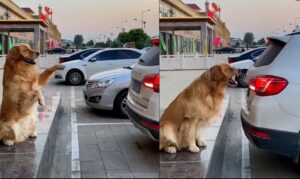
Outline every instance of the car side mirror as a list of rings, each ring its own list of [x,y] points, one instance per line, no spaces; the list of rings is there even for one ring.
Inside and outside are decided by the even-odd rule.
[[[98,60],[96,58],[92,58],[88,61],[91,62],[96,62]]]

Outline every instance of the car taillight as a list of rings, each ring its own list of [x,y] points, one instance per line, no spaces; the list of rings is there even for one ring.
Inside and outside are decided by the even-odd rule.
[[[152,39],[151,41],[153,45],[154,45],[158,46],[160,42],[160,40],[158,39]]]
[[[252,136],[259,138],[270,140],[271,139],[269,134],[265,132],[261,132],[250,128],[248,126],[247,128],[246,126],[245,131]]]
[[[142,83],[145,87],[151,89],[155,91],[153,92],[159,92],[159,74],[149,74],[151,75],[146,75],[143,80]]]
[[[140,124],[151,129],[158,131],[159,129],[159,125],[152,123],[142,119],[142,120],[139,121]]]
[[[249,87],[251,91],[255,92],[256,95],[261,96],[270,96],[279,94],[279,93],[285,89],[288,84],[288,81],[285,79],[284,78],[270,75],[263,75],[259,76],[256,76],[251,79],[249,85]]]
[[[64,62],[63,58],[59,58],[59,63],[63,63]]]

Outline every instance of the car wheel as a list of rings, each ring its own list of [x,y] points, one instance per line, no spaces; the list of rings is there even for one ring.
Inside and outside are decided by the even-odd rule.
[[[236,81],[238,82],[238,86],[240,87],[247,88],[248,86],[247,82],[245,81],[246,77],[246,72],[243,72],[243,73],[239,75],[236,77]]]
[[[114,109],[120,116],[120,117],[124,118],[128,118],[127,113],[127,103],[126,105],[128,90],[124,90],[118,94],[115,100],[114,105]]]
[[[68,72],[66,76],[66,82],[71,85],[78,85],[82,84],[84,79],[83,80],[83,76],[82,72],[81,72],[78,70],[72,70]]]

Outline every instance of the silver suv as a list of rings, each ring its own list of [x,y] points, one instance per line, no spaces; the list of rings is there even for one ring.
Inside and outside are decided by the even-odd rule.
[[[141,57],[139,61],[132,70],[131,77],[131,84],[128,92],[127,101],[127,112],[130,119],[136,127],[149,136],[154,140],[157,141],[159,137],[159,50],[160,50],[156,39],[155,44],[146,54]]]

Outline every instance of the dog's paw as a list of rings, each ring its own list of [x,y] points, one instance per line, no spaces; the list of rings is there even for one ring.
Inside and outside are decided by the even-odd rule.
[[[41,106],[45,106],[46,105],[43,97],[40,97],[38,100],[39,105]]]
[[[168,153],[175,154],[177,150],[175,147],[171,146],[170,146],[166,148],[165,147],[165,151]]]
[[[37,132],[36,131],[34,132],[28,136],[31,138],[36,138],[37,136]]]
[[[13,146],[14,145],[14,141],[12,140],[4,140],[3,143],[8,146]]]
[[[195,146],[197,145],[192,145],[194,146],[191,146],[188,148],[190,152],[196,153],[200,151],[199,147]]]
[[[197,146],[202,147],[206,147],[206,143],[201,139],[197,139],[196,143],[197,141]]]

